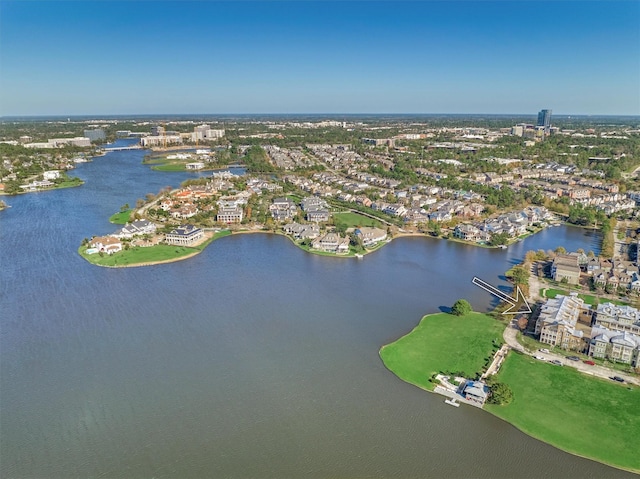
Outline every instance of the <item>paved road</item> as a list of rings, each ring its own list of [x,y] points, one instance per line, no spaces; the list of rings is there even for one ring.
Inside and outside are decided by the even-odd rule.
[[[589,365],[581,361],[574,361],[568,360],[565,356],[554,353],[544,353],[540,351],[533,353],[529,353],[517,340],[517,335],[518,329],[514,318],[503,332],[503,338],[510,348],[532,356],[532,355],[543,357],[545,361],[558,360],[565,366],[572,367],[585,374],[602,378],[609,379],[613,376],[618,376],[624,379],[626,383],[634,384],[640,386],[640,378],[619,371],[615,371],[605,367],[597,365]]]

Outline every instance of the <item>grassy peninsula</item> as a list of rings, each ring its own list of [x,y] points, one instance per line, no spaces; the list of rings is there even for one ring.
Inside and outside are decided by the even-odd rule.
[[[131,217],[133,213],[133,209],[126,209],[114,214],[109,218],[109,222],[115,224],[121,224],[123,225],[131,221]]]
[[[623,469],[640,473],[640,456],[637,445],[640,441],[640,389],[585,375],[570,367],[560,367],[511,351],[496,377],[497,381],[507,384],[513,392],[513,401],[507,405],[485,404],[484,409],[508,422],[527,434],[565,451]],[[440,313],[426,316],[413,331],[381,349],[380,355],[386,367],[403,380],[427,390],[434,390],[435,384],[429,381],[433,374],[441,372],[463,372],[465,376],[472,377],[482,370],[488,358],[501,342],[505,324],[479,312],[460,316]]]
[[[383,347],[380,351],[380,355],[386,367],[403,380],[424,389],[433,390],[436,384],[429,382],[431,375],[442,372],[462,372],[468,377],[474,377],[480,373],[484,366],[489,364],[494,353],[503,343],[502,334],[505,324],[485,314],[472,312],[461,317],[446,313],[440,313],[425,316],[414,330],[392,343]]]
[[[136,246],[131,246],[127,249],[111,254],[87,254],[87,246],[83,245],[78,249],[78,253],[85,259],[91,263],[99,266],[110,267],[127,267],[149,265],[165,263],[176,261],[199,253],[205,249],[211,242],[221,237],[232,234],[229,230],[223,230],[209,236],[205,241],[196,246],[190,247],[161,244],[146,247]]]

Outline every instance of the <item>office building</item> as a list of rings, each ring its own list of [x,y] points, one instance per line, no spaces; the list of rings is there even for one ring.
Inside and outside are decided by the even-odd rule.
[[[537,124],[536,126],[540,127],[544,127],[544,131],[548,134],[550,130],[551,122],[551,118],[552,110],[548,109],[542,109],[538,114]]]
[[[92,129],[90,130],[84,130],[84,137],[89,138],[91,142],[95,141],[98,141],[105,140],[106,136],[104,130],[102,129]]]

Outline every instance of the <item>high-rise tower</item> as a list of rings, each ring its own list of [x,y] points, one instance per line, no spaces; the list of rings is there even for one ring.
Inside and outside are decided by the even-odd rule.
[[[552,110],[548,109],[543,109],[538,113],[537,124],[538,127],[544,127],[545,133],[549,132],[551,124],[551,118]]]

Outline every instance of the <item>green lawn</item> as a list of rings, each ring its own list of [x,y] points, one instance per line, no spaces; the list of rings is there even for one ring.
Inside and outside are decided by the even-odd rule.
[[[59,189],[80,186],[84,184],[84,181],[83,181],[76,177],[68,177],[67,179],[61,182],[56,184],[55,188]]]
[[[152,170],[161,171],[170,171],[168,172],[177,171],[186,171],[186,165],[185,161],[180,163],[166,163],[158,165],[152,166],[151,168]]]
[[[436,386],[428,381],[434,373],[462,371],[469,377],[474,377],[479,373],[502,343],[502,334],[505,327],[504,323],[484,314],[474,313],[458,317],[444,312],[424,317],[416,328],[408,334],[380,350],[380,355],[386,367],[407,382],[423,388],[431,390]]]
[[[132,266],[138,264],[176,259],[196,253],[203,250],[212,242],[217,239],[231,234],[231,230],[221,230],[213,235],[213,237],[194,247],[189,247],[173,246],[164,244],[148,247],[135,247],[112,254],[101,256],[98,254],[86,255],[86,247],[80,247],[78,250],[82,257],[91,263],[102,266]]]
[[[528,434],[566,451],[591,458],[615,466],[640,472],[640,388],[623,385],[610,381],[592,378],[579,373],[573,368],[556,366],[511,352],[505,361],[497,378],[511,387],[514,395],[514,401],[506,406],[485,405],[485,409],[509,422]]]
[[[345,225],[347,228],[354,227],[374,227],[383,228],[383,224],[379,221],[375,219],[356,213],[350,212],[346,212],[342,213],[337,213],[333,215],[334,221],[336,225],[341,224]]]
[[[131,209],[127,209],[129,210],[119,212],[112,215],[109,219],[110,222],[116,224],[123,224],[123,225],[130,221],[131,214],[133,210]]]
[[[190,255],[199,251],[199,249],[161,244],[156,246],[146,247],[134,247],[128,250],[125,250],[109,255],[100,256],[99,254],[86,255],[86,248],[82,247],[79,251],[83,257],[93,264],[104,266],[129,266],[144,263],[170,260]]]
[[[629,303],[624,301],[616,300],[611,300],[604,298],[599,298],[595,296],[580,293],[578,294],[579,298],[583,299],[586,304],[593,306],[597,306],[601,302],[611,302],[618,305],[628,305]],[[547,288],[545,293],[543,296],[544,287],[540,291],[540,296],[548,298],[554,298],[558,295],[568,295],[570,292],[563,290],[552,288]]]

